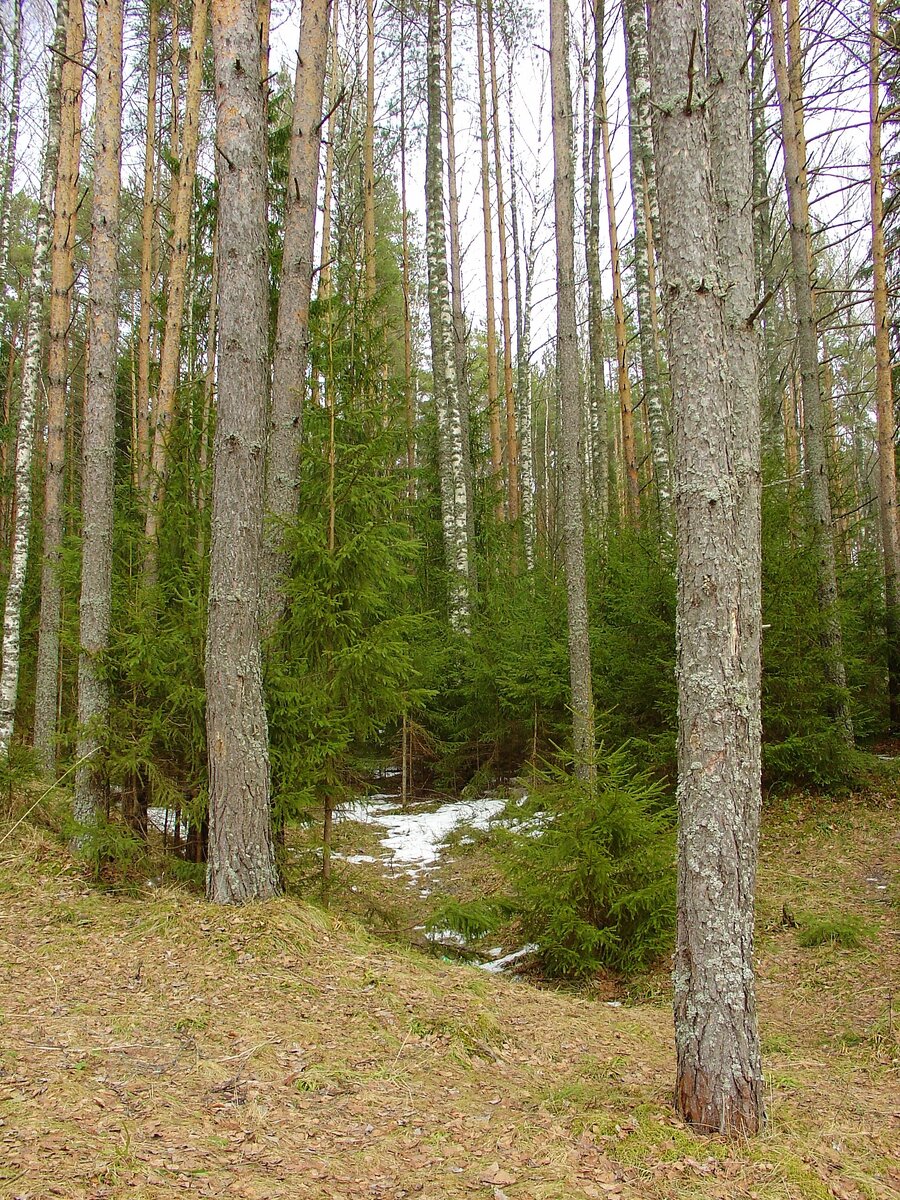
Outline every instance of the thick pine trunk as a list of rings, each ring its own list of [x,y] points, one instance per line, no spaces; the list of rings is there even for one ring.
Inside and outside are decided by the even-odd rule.
[[[209,771],[209,851],[206,896],[216,903],[236,903],[272,897],[279,891],[272,836],[267,724],[262,685],[260,638],[260,591],[268,372],[267,361],[268,299],[265,104],[260,68],[260,41],[255,0],[213,0],[211,8],[216,94],[219,195],[219,384],[213,467],[208,625],[205,666]]]
[[[309,323],[321,135],[321,124],[331,0],[306,0],[303,5],[295,80],[282,265],[275,341],[266,474],[266,514],[263,598],[263,631],[270,634],[285,609],[283,576],[289,565],[283,547],[284,525],[296,514],[303,404],[308,364]]]
[[[852,746],[854,738],[847,686],[839,612],[832,514],[827,457],[824,407],[822,398],[813,287],[804,132],[802,122],[802,96],[796,93],[799,65],[791,72],[786,56],[785,28],[781,0],[769,0],[775,78],[782,121],[782,140],[790,232],[793,293],[797,331],[807,475],[818,580],[818,593],[823,625],[822,637],[829,680],[834,690],[833,714],[846,743]]]
[[[32,508],[32,470],[42,346],[43,313],[52,226],[53,196],[57,173],[60,141],[60,89],[62,58],[64,54],[69,0],[59,0],[48,84],[48,112],[29,296],[26,343],[23,365],[17,436],[14,488],[15,518],[13,546],[6,592],[0,677],[0,761],[7,759],[14,726],[18,690],[22,603],[29,550]]]
[[[576,304],[574,245],[574,173],[572,101],[568,62],[568,26],[566,0],[550,0],[550,67],[554,169],[554,197],[557,262],[557,360],[561,429],[562,516],[563,520],[571,700],[576,775],[584,779],[592,778],[594,751],[594,720],[588,621],[582,483],[582,434]]]
[[[752,936],[757,823],[759,807],[759,540],[755,345],[745,323],[753,308],[750,221],[749,109],[745,85],[746,35],[742,5],[731,0],[709,0],[708,15],[712,60],[707,74],[704,17],[700,0],[652,0],[650,32],[653,123],[662,229],[661,244],[675,418],[675,493],[678,573],[677,650],[679,722],[678,747],[678,926],[674,976],[674,1002],[677,1063],[676,1108],[698,1132],[741,1135],[758,1132],[763,1120],[763,1092],[753,987]]]
[[[35,695],[34,743],[42,770],[49,776],[54,772],[56,757],[57,703],[61,602],[61,582],[59,574],[64,526],[68,336],[72,308],[81,133],[84,33],[84,17],[81,3],[73,2],[68,11],[65,54],[61,78],[60,144],[55,195],[51,256],[47,386],[47,433],[45,463],[41,593]]]
[[[90,352],[82,438],[82,559],[80,605],[80,650],[78,664],[78,765],[75,778],[74,817],[81,826],[92,823],[106,803],[106,774],[100,755],[110,702],[100,658],[108,647],[111,613],[117,346],[119,286],[118,267],[122,129],[123,13],[122,0],[97,0],[97,69],[89,294]]]

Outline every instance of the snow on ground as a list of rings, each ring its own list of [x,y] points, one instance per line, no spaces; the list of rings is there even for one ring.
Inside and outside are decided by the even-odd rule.
[[[458,825],[465,823],[477,829],[486,829],[503,808],[506,801],[491,797],[482,797],[469,801],[451,801],[433,809],[416,811],[398,809],[398,796],[377,795],[367,802],[357,801],[341,807],[336,813],[336,819],[381,825],[387,832],[380,840],[392,865],[402,867],[413,880],[436,865],[445,839]]]

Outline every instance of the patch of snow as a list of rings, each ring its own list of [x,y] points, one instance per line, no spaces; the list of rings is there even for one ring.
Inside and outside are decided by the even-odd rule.
[[[502,955],[503,951],[503,947],[497,946],[499,947],[493,947],[487,950],[488,956],[492,959],[497,959]]]
[[[454,945],[462,947],[466,945],[465,939],[457,931],[446,929],[435,929],[425,932],[425,936],[428,941],[438,944]]]
[[[534,953],[539,947],[535,944],[527,944],[519,949],[493,961],[486,962],[479,964],[479,968],[490,973],[502,973],[507,967],[530,954]]]
[[[373,797],[370,803],[358,801],[341,807],[336,814],[338,820],[349,820],[379,825],[387,831],[380,844],[390,853],[392,863],[405,868],[406,873],[415,879],[422,871],[431,869],[438,860],[443,841],[459,824],[466,823],[477,829],[487,829],[491,821],[504,807],[505,801],[488,796],[469,801],[454,801],[428,811],[397,811],[393,803],[387,803],[388,798],[396,802],[396,797]]]

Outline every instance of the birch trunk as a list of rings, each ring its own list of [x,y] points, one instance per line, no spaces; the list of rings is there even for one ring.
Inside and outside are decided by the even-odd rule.
[[[464,451],[459,414],[453,350],[453,328],[449,297],[443,198],[443,161],[441,139],[440,0],[429,0],[427,46],[426,215],[426,252],[428,271],[428,297],[432,358],[433,392],[438,425],[438,446],[443,536],[448,583],[448,604],[451,624],[458,629],[467,628],[469,612],[468,576],[469,572],[469,547],[466,532],[466,497],[462,462]]]
[[[498,232],[499,260],[501,291],[501,325],[503,341],[503,360],[504,402],[506,434],[506,460],[507,514],[510,521],[519,520],[518,442],[516,426],[515,397],[513,384],[512,341],[506,220],[500,129],[500,112],[495,40],[493,0],[487,0],[487,15],[489,62],[492,104],[492,125]]]
[[[502,453],[499,406],[499,390],[496,337],[492,223],[490,185],[488,125],[481,0],[475,0],[476,41],[479,100],[482,204],[486,294],[486,345],[488,406],[492,471],[497,489],[496,510],[498,519],[502,520],[504,516],[503,500],[499,490],[499,482],[502,472]]]
[[[445,7],[445,102],[447,133],[447,156],[451,307],[454,333],[453,350],[462,436],[464,481],[466,490],[466,514],[467,536],[470,547],[474,544],[475,526],[470,444],[470,400],[466,346],[466,324],[462,293],[459,206],[457,177],[453,91],[452,18],[452,0],[447,0]],[[470,582],[474,585],[475,555],[469,555]]]
[[[677,644],[679,715],[678,766],[679,842],[678,865],[678,929],[674,976],[677,1067],[676,1107],[697,1132],[739,1135],[757,1133],[764,1119],[752,972],[752,929],[756,823],[759,803],[758,648],[759,626],[759,534],[753,434],[744,427],[755,411],[755,349],[746,328],[748,289],[746,254],[752,252],[752,238],[739,239],[750,218],[749,110],[745,91],[746,34],[742,5],[728,0],[709,0],[708,13],[712,60],[706,72],[704,16],[700,0],[652,0],[650,31],[653,124],[662,226],[661,244],[675,416],[675,493],[678,573]],[[738,211],[738,229],[724,229]]]
[[[117,342],[119,289],[118,264],[122,124],[123,20],[122,0],[98,0],[96,20],[97,68],[89,291],[90,353],[82,438],[82,560],[80,605],[80,650],[78,664],[78,766],[75,777],[74,818],[79,825],[90,826],[107,803],[106,769],[100,760],[109,703],[108,691],[100,659],[108,645],[111,613]]]
[[[64,513],[68,337],[72,306],[81,134],[81,111],[83,78],[84,18],[82,4],[76,0],[68,7],[65,56],[61,70],[60,145],[55,193],[51,252],[47,405],[47,435],[45,464],[41,593],[36,678],[34,742],[42,772],[51,777],[55,770],[61,598],[60,566]]]
[[[276,327],[266,475],[266,511],[268,522],[264,532],[263,631],[269,635],[284,612],[283,576],[290,563],[283,549],[284,524],[296,514],[303,404],[307,373],[309,340],[309,309],[312,286],[316,207],[317,203],[322,111],[331,0],[304,0],[296,68],[284,233],[283,256]]]
[[[550,0],[550,65],[554,170],[554,197],[557,262],[557,355],[561,425],[561,473],[570,679],[575,767],[578,778],[591,779],[593,775],[594,743],[594,721],[587,604],[582,479],[581,412],[576,310],[574,246],[574,173],[572,101],[568,62],[568,18],[566,0]]]
[[[262,545],[267,394],[268,299],[265,99],[260,67],[260,41],[255,0],[213,0],[211,7],[217,113],[216,136],[219,164],[219,381],[213,469],[208,625],[205,666],[209,768],[209,853],[206,896],[216,903],[236,903],[272,897],[279,891],[272,832],[267,727],[262,684],[260,641],[260,574]]]
[[[165,325],[160,357],[159,384],[156,397],[152,456],[145,527],[146,548],[145,583],[149,588],[155,585],[157,576],[159,527],[169,465],[169,441],[177,393],[185,296],[185,283],[190,244],[190,226],[199,137],[199,121],[204,52],[207,30],[208,0],[196,0],[192,7],[192,28],[184,116],[181,130],[179,167],[173,190],[173,238],[168,277]]]
[[[154,230],[157,210],[154,189],[156,144],[156,119],[158,78],[159,6],[158,0],[149,0],[148,69],[141,232],[140,310],[138,340],[137,407],[137,435],[135,481],[139,492],[146,502],[150,449],[150,382],[153,261]]]
[[[879,502],[885,584],[888,681],[891,726],[894,731],[900,729],[900,534],[898,530],[897,486],[894,434],[894,413],[889,332],[889,314],[885,246],[882,156],[882,118],[880,100],[880,38],[877,0],[870,0],[870,157],[873,287],[873,305],[874,309]]]
[[[823,623],[823,642],[829,679],[835,693],[834,716],[843,737],[850,746],[854,740],[843,653],[842,633],[837,604],[838,598],[832,516],[827,459],[824,411],[820,382],[816,322],[814,309],[805,146],[802,124],[798,125],[798,113],[802,113],[802,99],[792,93],[785,49],[785,29],[781,0],[769,0],[775,77],[782,122],[782,139],[790,234],[793,291],[800,370],[804,436],[813,533],[817,565],[819,602]]]
[[[68,0],[59,0],[48,83],[48,112],[29,296],[26,338],[19,409],[14,486],[15,517],[13,546],[6,592],[0,677],[0,762],[7,759],[14,726],[18,690],[22,602],[28,558],[31,527],[33,459],[41,359],[43,304],[46,286],[52,224],[53,195],[57,176],[60,140],[60,89],[62,58],[65,48]]]

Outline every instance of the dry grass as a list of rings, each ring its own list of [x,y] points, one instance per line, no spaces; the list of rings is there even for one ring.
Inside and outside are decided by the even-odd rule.
[[[621,1009],[431,960],[376,942],[358,926],[290,900],[236,911],[218,911],[174,887],[123,899],[95,891],[46,832],[24,825],[0,850],[0,1197],[75,1198],[207,1196],[339,1200],[404,1197],[568,1200],[581,1197],[836,1198],[900,1196],[897,1024],[898,942],[896,807],[857,799],[826,807],[798,801],[769,816],[760,879],[760,992],[771,1120],[765,1136],[746,1146],[692,1137],[670,1115],[671,1031],[667,997]],[[857,950],[828,945],[805,949],[781,922],[782,904],[801,916],[844,911],[860,917],[872,933]],[[664,991],[661,977],[648,981],[648,995]]]

